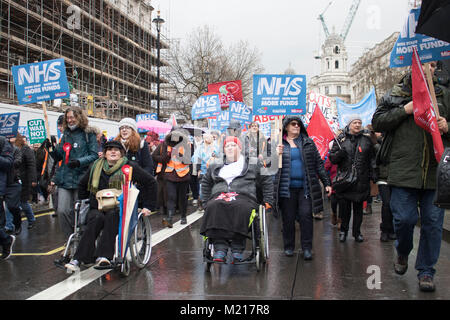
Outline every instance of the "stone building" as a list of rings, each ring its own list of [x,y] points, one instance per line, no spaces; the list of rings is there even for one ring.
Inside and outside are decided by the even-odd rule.
[[[347,69],[347,64],[348,58],[346,49],[343,38],[337,34],[333,32],[327,38],[322,46],[322,54],[319,58],[321,63],[321,70],[319,75],[312,77],[308,85],[308,91],[312,92],[316,92],[333,98],[338,97],[349,104],[351,96],[350,87],[350,78]]]
[[[408,68],[390,68],[390,55],[394,45],[400,33],[396,32],[370,49],[364,52],[362,56],[353,64],[349,73],[350,81],[351,103],[358,103],[374,86],[377,101],[396,83],[401,79],[403,75],[407,72]]]

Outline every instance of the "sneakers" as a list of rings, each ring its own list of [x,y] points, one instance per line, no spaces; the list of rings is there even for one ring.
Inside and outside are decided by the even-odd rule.
[[[314,214],[313,212],[313,218],[317,220],[322,220],[323,218],[323,212],[318,212],[320,213],[316,213]]]
[[[339,233],[339,240],[341,243],[345,242],[347,237],[347,233],[342,231],[340,232]]]
[[[9,235],[10,240],[9,243],[5,243],[3,246],[2,254],[1,259],[4,260],[8,259],[11,255],[12,254],[12,250],[15,240],[15,236],[11,235]]]
[[[199,205],[198,204],[198,200],[196,199],[195,199],[192,201],[192,205],[195,206]]]
[[[431,292],[435,291],[435,286],[432,277],[428,275],[424,275],[419,278],[419,287],[421,291],[426,292]]]
[[[226,253],[224,251],[220,250],[214,252],[213,259],[214,262],[225,263]]]
[[[284,252],[286,256],[291,257],[294,255],[294,251],[290,249],[286,249]]]
[[[239,263],[243,261],[243,253],[239,252],[232,252],[232,256],[233,260],[232,259],[232,264]]]
[[[94,266],[94,269],[101,270],[105,269],[109,269],[113,268],[111,263],[107,258],[103,257],[100,257],[96,259],[96,262]]]
[[[389,241],[389,237],[388,233],[382,232],[380,237],[380,241],[383,242],[387,242]]]
[[[306,261],[312,260],[312,253],[310,249],[305,249],[303,252],[303,259]]]
[[[79,263],[78,260],[75,260],[73,259],[68,263],[64,265],[65,269],[66,267],[67,273],[72,273],[80,271]]]
[[[398,254],[397,260],[398,261],[394,262],[394,270],[397,274],[401,275],[405,274],[408,268],[408,257],[406,256],[407,257],[399,255]]]
[[[355,241],[359,243],[363,242],[364,240],[363,236],[362,234],[358,234],[355,238]]]

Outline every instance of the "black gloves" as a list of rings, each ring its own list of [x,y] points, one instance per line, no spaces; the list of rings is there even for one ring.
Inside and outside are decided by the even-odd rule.
[[[80,167],[80,161],[78,160],[70,160],[67,165],[68,167],[72,169],[75,168]]]
[[[52,146],[52,144],[48,138],[46,139],[42,142],[43,147],[47,150],[49,150]]]

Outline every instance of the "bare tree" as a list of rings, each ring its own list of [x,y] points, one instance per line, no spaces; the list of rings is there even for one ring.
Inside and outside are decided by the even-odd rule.
[[[184,46],[173,46],[170,53],[171,69],[168,76],[171,85],[174,89],[174,104],[173,108],[177,110],[179,114],[184,116],[186,120],[190,119],[191,109],[192,105],[203,93],[207,92],[207,84],[211,83],[234,80],[242,80],[244,102],[248,104],[251,100],[252,86],[252,77],[254,73],[260,73],[264,71],[260,61],[260,52],[255,48],[250,48],[248,42],[244,41],[240,41],[225,48],[221,40],[213,30],[207,26],[196,28],[189,36]]]

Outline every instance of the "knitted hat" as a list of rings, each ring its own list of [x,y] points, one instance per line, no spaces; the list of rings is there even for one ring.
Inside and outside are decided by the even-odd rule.
[[[238,137],[232,136],[227,136],[224,141],[223,145],[224,149],[227,143],[232,142],[236,143],[239,147],[241,150],[242,148],[242,146],[241,142]]]
[[[132,128],[133,130],[137,132],[137,124],[135,120],[131,118],[123,118],[119,123],[119,129],[123,126],[128,126]]]
[[[362,117],[360,115],[356,114],[351,114],[346,117],[347,122],[347,126],[348,125],[352,124],[350,123],[356,120],[360,120],[362,123]]]

